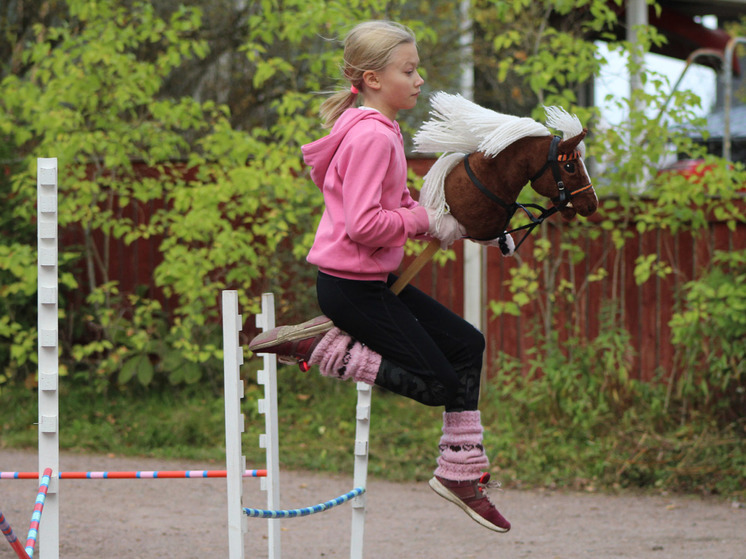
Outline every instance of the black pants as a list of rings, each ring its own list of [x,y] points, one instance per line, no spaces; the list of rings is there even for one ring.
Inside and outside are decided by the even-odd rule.
[[[349,280],[319,272],[317,279],[317,294],[321,310],[337,327],[383,356],[376,384],[427,405],[437,406],[444,405],[447,411],[476,410],[478,405],[479,385],[485,341],[482,333],[462,318],[429,296],[412,286],[406,286],[398,296],[389,289],[397,277],[391,274],[386,282]]]

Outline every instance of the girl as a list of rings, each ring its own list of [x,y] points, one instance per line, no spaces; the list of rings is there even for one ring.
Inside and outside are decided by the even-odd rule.
[[[279,327],[259,335],[248,346],[254,352],[277,353],[282,361],[299,362],[304,369],[317,364],[323,375],[375,384],[429,406],[445,406],[437,467],[429,485],[440,495],[462,508],[470,517],[491,530],[506,532],[511,526],[483,492],[490,475],[482,472],[490,465],[482,445],[483,433],[478,406],[479,388],[485,342],[483,335],[466,321],[414,287],[406,286],[397,297],[390,289],[403,256],[403,246],[408,238],[438,239],[444,249],[463,236],[463,228],[448,214],[436,226],[434,213],[414,202],[406,186],[407,165],[400,128],[395,120],[399,111],[414,108],[424,81],[418,73],[419,58],[414,34],[406,27],[386,20],[361,23],[345,37],[343,72],[351,87],[329,97],[320,108],[325,127],[333,126],[330,135],[302,147],[305,162],[311,167],[311,178],[324,194],[325,208],[307,260],[318,267],[317,288],[318,303],[325,315],[296,326]],[[361,97],[362,107],[353,107]]]

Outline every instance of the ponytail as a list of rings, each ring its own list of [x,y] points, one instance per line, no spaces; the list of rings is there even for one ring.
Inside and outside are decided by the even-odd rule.
[[[322,104],[319,111],[322,119],[322,124],[324,128],[331,128],[344,111],[355,105],[358,95],[349,90],[340,90],[328,97]]]

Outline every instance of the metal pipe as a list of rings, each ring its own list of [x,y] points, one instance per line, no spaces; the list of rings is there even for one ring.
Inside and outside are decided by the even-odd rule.
[[[723,145],[723,153],[722,157],[728,161],[731,161],[731,138],[730,123],[731,103],[732,105],[733,71],[732,66],[733,62],[734,50],[738,43],[746,43],[746,37],[733,37],[727,44],[725,48],[725,53],[724,102],[724,122]]]
[[[669,103],[681,82],[682,82],[684,76],[696,59],[703,56],[716,56],[722,60],[724,60],[723,54],[719,50],[706,48],[694,50],[687,58],[685,66],[661,108],[655,122],[659,123]]]

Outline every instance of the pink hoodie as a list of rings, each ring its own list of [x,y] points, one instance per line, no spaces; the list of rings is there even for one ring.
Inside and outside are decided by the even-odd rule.
[[[311,178],[324,195],[325,209],[307,260],[324,272],[342,278],[361,280],[383,280],[400,266],[404,251],[403,247],[407,239],[427,233],[429,221],[426,210],[412,199],[406,185],[407,165],[399,124],[390,120],[377,111],[353,108],[345,111],[336,122],[329,135],[302,147],[305,162],[312,167]]]

